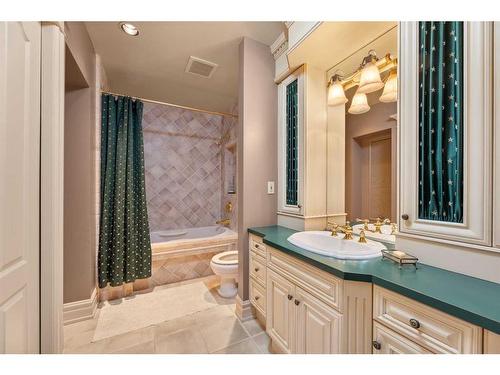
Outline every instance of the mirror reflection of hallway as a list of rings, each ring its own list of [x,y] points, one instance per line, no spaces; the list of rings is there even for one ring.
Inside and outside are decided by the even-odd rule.
[[[347,219],[353,221],[357,218],[388,218],[394,222],[396,218],[395,182],[396,178],[396,122],[389,117],[396,112],[395,103],[387,104],[382,103],[373,106],[368,113],[360,115],[353,115],[347,114],[346,119],[346,211],[348,215]]]

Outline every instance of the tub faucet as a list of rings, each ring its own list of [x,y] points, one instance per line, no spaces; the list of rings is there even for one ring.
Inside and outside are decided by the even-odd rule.
[[[224,219],[218,220],[217,219],[216,224],[222,225],[228,227],[230,224],[230,219],[226,218]]]

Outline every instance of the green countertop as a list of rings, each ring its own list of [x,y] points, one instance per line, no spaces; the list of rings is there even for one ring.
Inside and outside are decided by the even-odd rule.
[[[289,254],[338,277],[348,280],[371,282],[411,298],[464,320],[500,334],[500,284],[495,283],[419,263],[417,269],[409,265],[399,269],[397,265],[388,260],[378,258],[360,261],[342,260],[313,253],[294,245],[287,241],[288,237],[297,231],[279,226],[248,228],[249,233],[262,237],[264,243]]]

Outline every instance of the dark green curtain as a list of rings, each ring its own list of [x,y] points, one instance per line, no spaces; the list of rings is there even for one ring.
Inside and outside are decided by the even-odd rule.
[[[99,287],[105,287],[108,283],[112,286],[116,286],[139,279],[151,277],[151,247],[145,191],[143,138],[141,123],[142,119],[143,103],[128,97],[124,97],[102,94],[101,162],[101,210],[98,264],[99,280]]]
[[[463,222],[463,51],[463,22],[419,22],[419,107],[419,217],[425,219],[452,222]]]

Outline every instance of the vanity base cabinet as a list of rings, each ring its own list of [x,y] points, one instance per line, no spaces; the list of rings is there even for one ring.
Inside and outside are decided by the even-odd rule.
[[[295,347],[294,343],[295,325],[295,312],[293,297],[295,290],[295,286],[283,277],[268,269],[267,276],[267,298],[268,304],[266,318],[266,330],[273,342],[274,346],[278,348],[280,353],[294,353]]]
[[[401,335],[382,325],[374,321],[373,328],[373,354],[430,354],[431,352]]]
[[[386,327],[399,336],[403,337],[433,353],[472,354],[482,353],[482,328],[396,293],[375,285],[373,291],[373,317],[376,322]]]
[[[310,294],[297,287],[295,293],[294,304],[296,304],[296,331],[297,335],[295,352],[299,354],[322,354],[341,353],[340,347],[340,343],[342,320],[342,315],[338,312]]]

